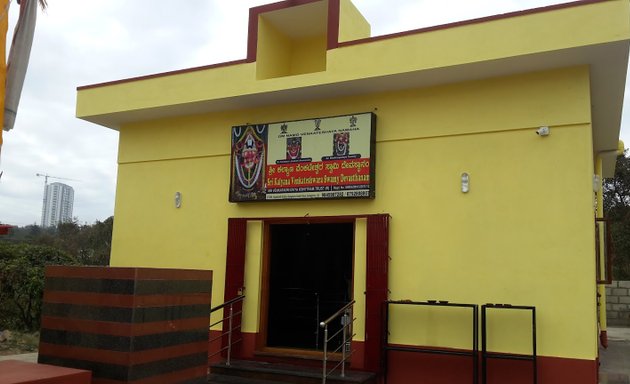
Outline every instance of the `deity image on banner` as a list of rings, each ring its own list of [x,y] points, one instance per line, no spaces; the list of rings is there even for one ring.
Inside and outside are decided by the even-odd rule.
[[[333,157],[339,157],[348,156],[350,153],[350,132],[342,132],[340,133],[335,133],[333,136]]]
[[[267,150],[267,138],[268,124],[262,124],[260,125],[253,125],[236,127],[232,127],[232,199],[238,201],[265,200],[265,191],[264,184]]]
[[[302,155],[302,137],[293,137],[291,138],[287,138],[286,151],[286,160],[296,160],[301,159]]]

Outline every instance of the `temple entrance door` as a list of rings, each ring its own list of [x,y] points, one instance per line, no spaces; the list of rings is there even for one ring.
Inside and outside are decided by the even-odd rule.
[[[268,301],[266,315],[266,347],[282,349],[321,350],[323,343],[323,333],[317,325],[353,299],[353,272],[354,221],[329,223],[313,223],[269,224],[268,233],[267,283]],[[340,324],[335,323],[330,330],[331,334],[340,328]]]

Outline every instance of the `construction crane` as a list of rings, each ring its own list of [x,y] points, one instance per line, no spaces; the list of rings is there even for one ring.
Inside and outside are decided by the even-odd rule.
[[[77,181],[81,181],[79,180],[67,178],[58,177],[49,175],[50,174],[44,174],[36,173],[36,176],[45,178],[45,186],[47,186],[48,177],[49,178],[62,180]]]

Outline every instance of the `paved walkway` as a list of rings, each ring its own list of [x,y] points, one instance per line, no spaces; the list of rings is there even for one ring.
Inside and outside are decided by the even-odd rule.
[[[26,354],[12,355],[0,356],[0,361],[7,360],[16,360],[36,363],[37,361],[38,353],[30,353]]]
[[[600,348],[600,384],[630,384],[630,328],[608,327],[608,348],[604,349]]]

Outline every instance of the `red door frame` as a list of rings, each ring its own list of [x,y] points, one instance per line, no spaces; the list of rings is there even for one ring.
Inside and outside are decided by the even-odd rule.
[[[328,220],[337,221],[344,218],[348,219],[367,218],[366,275],[365,351],[364,362],[364,368],[369,371],[380,373],[382,369],[380,358],[383,345],[383,320],[382,307],[388,296],[389,226],[389,214],[384,214],[366,215],[317,217],[308,218],[320,222]],[[303,218],[228,218],[228,230],[224,302],[238,296],[244,285],[245,261],[247,226],[247,221],[309,220]],[[236,349],[233,354],[237,358],[241,357],[240,350]],[[240,334],[233,336],[240,339]]]
[[[383,314],[384,303],[388,298],[389,232],[389,214],[369,215],[367,219],[366,280],[366,312],[365,335],[365,354],[364,365],[367,370],[379,373],[383,372],[381,357],[383,346],[384,319]]]
[[[227,250],[225,276],[224,303],[238,296],[243,293],[245,266],[245,259],[247,232],[247,219],[237,218],[228,218],[228,229]],[[235,303],[233,308],[234,312],[240,314],[234,317],[235,324],[241,324],[242,318],[242,300]],[[241,343],[233,344],[232,355],[237,358],[241,357]],[[233,340],[242,340],[242,334],[241,327],[237,327],[233,329]],[[224,310],[224,330],[228,322],[228,312]],[[223,336],[222,343],[222,348],[226,348],[228,344],[228,338]]]

